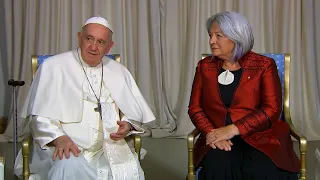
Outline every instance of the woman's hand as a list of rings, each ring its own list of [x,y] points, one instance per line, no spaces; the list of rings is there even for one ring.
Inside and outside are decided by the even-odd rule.
[[[206,137],[206,145],[211,145],[214,140],[216,140],[215,135],[213,130],[207,134]]]
[[[226,141],[232,139],[234,136],[239,135],[239,131],[237,127],[233,124],[230,125],[218,128],[213,130],[209,133],[207,134],[206,139],[206,144],[208,145],[213,143],[214,144],[215,144],[221,141]]]
[[[218,149],[227,151],[231,151],[231,146],[234,144],[230,141],[232,140],[224,140],[219,142],[218,142],[214,144],[214,143],[209,144],[210,147],[214,149],[218,148]]]

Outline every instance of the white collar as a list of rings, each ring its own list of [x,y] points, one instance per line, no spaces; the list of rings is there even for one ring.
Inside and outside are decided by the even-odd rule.
[[[101,62],[96,66],[91,66],[86,63],[83,59],[81,53],[81,49],[79,48],[81,47],[77,48],[77,53],[78,57],[77,60],[79,57],[81,62],[79,63],[82,63],[83,67],[87,69],[87,68],[92,69],[100,69],[102,66],[102,59]]]

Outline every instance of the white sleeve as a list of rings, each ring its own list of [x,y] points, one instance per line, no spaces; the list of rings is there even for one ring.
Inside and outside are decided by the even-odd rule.
[[[132,134],[141,134],[145,132],[145,130],[141,127],[141,123],[134,121],[128,119],[127,116],[126,116],[121,113],[121,121],[125,121],[129,123],[130,123],[133,128],[127,135],[128,136]]]
[[[31,116],[30,125],[30,130],[34,139],[36,143],[38,143],[41,148],[44,149],[48,149],[48,148],[47,144],[59,137],[67,134],[62,130],[62,127],[59,120],[54,120],[43,117],[37,116]]]

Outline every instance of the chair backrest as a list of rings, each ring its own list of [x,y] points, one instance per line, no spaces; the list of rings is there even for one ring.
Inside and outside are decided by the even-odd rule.
[[[290,94],[289,90],[290,70],[290,54],[286,53],[262,53],[260,54],[271,58],[275,60],[277,66],[278,72],[280,78],[282,89],[283,109],[282,113],[281,114],[281,119],[283,119],[286,121],[291,123],[290,111],[289,106],[289,100]],[[211,54],[202,54],[202,59],[208,56],[211,56]]]
[[[50,57],[54,55],[33,55],[31,56],[32,68],[32,76],[34,77],[35,74],[37,69],[44,61],[45,60]],[[118,54],[106,54],[108,55],[104,55],[112,59],[118,61],[116,62],[120,62],[120,55]]]

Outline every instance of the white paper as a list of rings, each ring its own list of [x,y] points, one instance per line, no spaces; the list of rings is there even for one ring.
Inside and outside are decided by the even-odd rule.
[[[4,180],[4,161],[3,157],[0,157],[0,180]]]
[[[317,160],[316,159],[315,170],[315,180],[320,180],[320,153],[319,149],[316,149],[315,154],[315,156]]]

